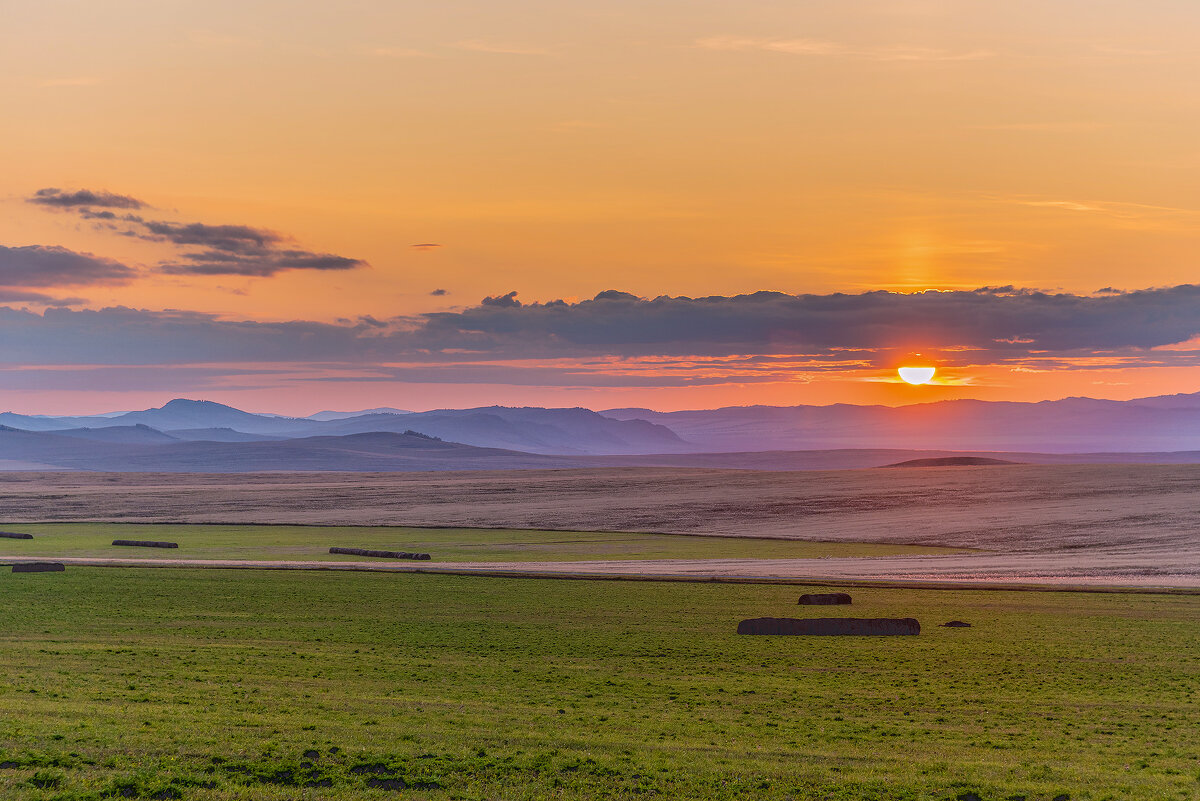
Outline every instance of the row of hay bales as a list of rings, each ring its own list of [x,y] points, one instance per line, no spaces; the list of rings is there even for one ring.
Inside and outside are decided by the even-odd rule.
[[[65,572],[65,564],[57,562],[25,562],[12,564],[12,573]],[[111,541],[112,546],[121,546],[167,548],[179,548],[178,543],[161,541],[128,540],[119,539]],[[29,540],[34,538],[32,534],[15,532],[0,532],[0,538]]]
[[[159,548],[179,548],[178,543],[172,542],[116,539],[111,542],[112,546],[154,547]],[[13,539],[30,540],[34,538],[31,533],[0,531],[0,538]]]
[[[416,560],[427,561],[431,559],[431,555],[427,553],[414,553],[399,551],[388,551],[357,548],[331,547],[328,553],[379,558]]]
[[[738,624],[737,633],[747,635],[863,636],[895,636],[918,635],[920,631],[920,624],[915,618],[782,618],[764,617],[744,620]],[[803,594],[798,601],[798,605],[848,605],[852,603],[851,595],[844,593]]]

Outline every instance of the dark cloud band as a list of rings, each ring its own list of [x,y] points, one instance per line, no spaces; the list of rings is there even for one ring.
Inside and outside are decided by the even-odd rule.
[[[229,321],[198,313],[144,311],[120,308],[95,311],[50,310],[43,315],[0,308],[0,341],[5,342],[3,361],[28,364],[155,364],[216,362],[476,364],[514,360],[613,359],[610,372],[621,371],[620,360],[659,360],[662,373],[685,374],[691,357],[704,370],[720,363],[739,370],[836,369],[885,365],[898,353],[918,349],[948,364],[1037,364],[1043,368],[1066,368],[1084,359],[1118,359],[1126,366],[1161,364],[1200,365],[1200,348],[1151,349],[1185,342],[1200,334],[1200,286],[1188,286],[1089,296],[1000,288],[955,292],[800,295],[766,292],[735,296],[641,298],[614,290],[580,302],[519,303],[513,292],[461,311],[382,319],[367,317],[333,323]],[[791,368],[771,362],[783,357],[808,367]]]
[[[794,295],[766,291],[737,296],[641,298],[612,290],[585,301],[521,304],[514,293],[485,299],[480,306],[462,311],[429,314],[421,334],[433,342],[512,352],[520,345],[540,351],[603,352],[630,355],[662,354],[813,353],[848,348],[874,349],[904,347],[969,348],[1005,353],[1153,347],[1181,342],[1200,332],[1200,286],[1186,286],[1095,296],[1049,293],[1005,287],[963,291],[902,294],[880,291],[856,294]]]

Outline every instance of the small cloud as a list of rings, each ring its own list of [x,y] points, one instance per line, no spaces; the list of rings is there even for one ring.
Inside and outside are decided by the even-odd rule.
[[[432,296],[439,297],[444,296],[448,294],[448,290],[442,288],[438,288],[428,293]]]
[[[516,299],[518,291],[512,291],[502,296],[489,296],[484,298],[481,302],[480,306],[487,306],[505,308],[518,308],[522,306],[522,302]]]
[[[57,188],[44,188],[36,191],[33,196],[27,198],[27,202],[35,204],[58,208],[102,207],[107,208],[140,209],[146,204],[133,197],[102,191],[82,190],[67,192]]]
[[[549,55],[550,51],[544,48],[538,48],[514,44],[477,39],[458,41],[451,46],[459,49],[477,52],[514,55]]]
[[[443,246],[438,243],[418,243],[410,246],[415,249],[422,250],[429,250],[439,248]]]

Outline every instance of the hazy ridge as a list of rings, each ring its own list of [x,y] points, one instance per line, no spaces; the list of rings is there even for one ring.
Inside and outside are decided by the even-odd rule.
[[[581,408],[489,407],[462,410],[325,412],[306,418],[252,413],[214,402],[176,399],[159,408],[106,415],[60,417],[0,413],[0,470],[54,469],[104,471],[246,472],[251,471],[403,471],[637,466],[787,470],[855,469],[920,459],[986,459],[1035,463],[1200,463],[1200,395],[1177,395],[1120,402],[1077,398],[1037,403],[942,402],[900,407],[834,405],[782,407],[753,406],[671,412],[621,408],[600,413]]]

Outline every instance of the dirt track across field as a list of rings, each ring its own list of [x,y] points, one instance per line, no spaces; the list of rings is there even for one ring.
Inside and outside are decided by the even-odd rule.
[[[919,544],[981,549],[991,553],[861,559],[604,562],[512,565],[513,570],[740,576],[979,581],[1022,581],[1200,587],[1200,465],[1016,465],[786,473],[665,469],[625,469],[408,474],[252,474],[248,475],[29,473],[0,474],[0,513],[4,523],[44,521],[195,522],[448,526],[660,532]]]
[[[51,560],[72,566],[278,570],[319,570],[574,579],[604,579],[836,585],[878,584],[935,588],[963,587],[1069,589],[1189,590],[1200,593],[1200,571],[1176,573],[1124,564],[1095,564],[1086,569],[1067,564],[1044,564],[1029,558],[1008,560],[987,554],[981,562],[979,557],[898,557],[802,559],[642,560],[595,562],[428,563],[417,565],[377,561],[367,562],[63,557]],[[0,565],[39,561],[46,559],[0,557]]]

